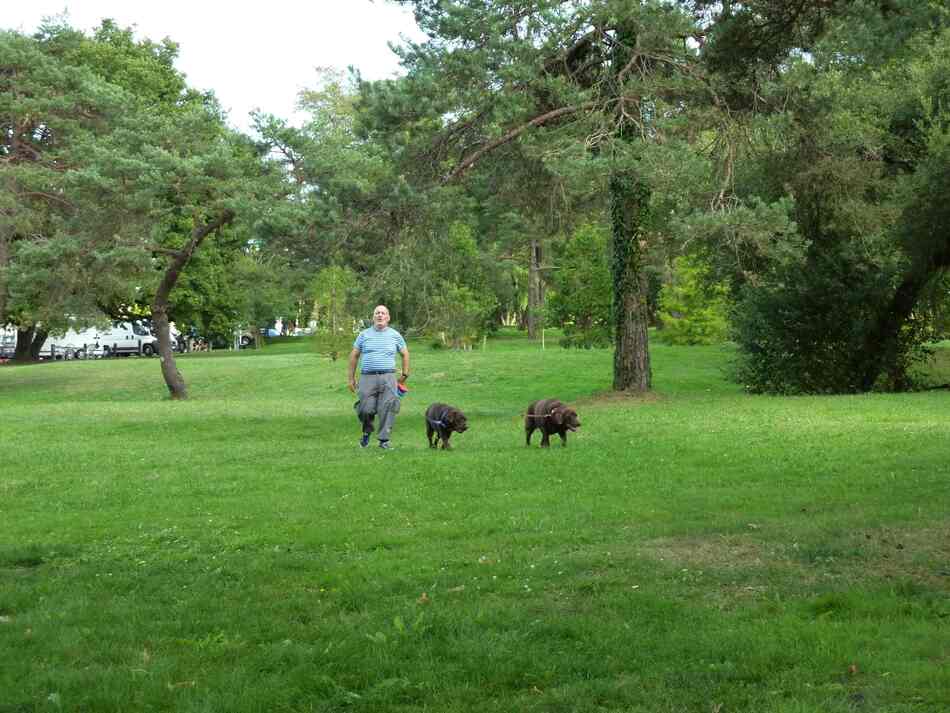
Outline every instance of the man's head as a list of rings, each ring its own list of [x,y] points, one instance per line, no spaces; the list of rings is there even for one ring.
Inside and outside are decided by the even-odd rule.
[[[384,305],[379,305],[374,309],[373,318],[373,323],[375,329],[382,330],[386,329],[390,321],[390,316],[388,308]]]

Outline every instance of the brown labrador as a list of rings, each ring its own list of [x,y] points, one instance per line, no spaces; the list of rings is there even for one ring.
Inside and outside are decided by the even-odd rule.
[[[549,438],[551,434],[558,434],[561,439],[562,446],[567,446],[567,432],[577,430],[581,425],[575,410],[554,399],[546,399],[533,402],[529,407],[525,417],[526,446],[530,446],[531,438],[535,429],[541,430],[542,436],[541,447],[549,447],[550,443]]]
[[[446,404],[437,402],[432,404],[427,408],[425,416],[426,420],[426,432],[430,448],[437,448],[441,438],[443,449],[451,449],[449,441],[452,432],[462,433],[468,429],[467,418],[461,410]],[[435,438],[433,442],[433,434],[435,434]]]

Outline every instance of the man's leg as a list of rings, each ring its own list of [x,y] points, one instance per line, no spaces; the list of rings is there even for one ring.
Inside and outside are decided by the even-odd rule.
[[[363,433],[366,438],[374,431],[373,421],[378,409],[378,389],[377,382],[380,377],[375,375],[363,374],[360,378],[358,389],[359,400],[356,405],[357,416],[361,423]]]
[[[399,411],[401,403],[397,394],[396,379],[394,374],[386,374],[379,377],[381,381],[378,399],[379,428],[378,437],[381,442],[388,442],[395,418]]]

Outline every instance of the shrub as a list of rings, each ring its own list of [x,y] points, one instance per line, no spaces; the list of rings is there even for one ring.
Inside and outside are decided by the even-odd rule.
[[[866,353],[865,337],[893,294],[892,273],[879,265],[839,253],[815,255],[805,264],[787,264],[755,286],[749,284],[743,287],[731,318],[734,338],[739,348],[735,377],[751,391],[778,394],[827,393],[850,393],[862,390],[861,379],[867,360],[878,356]],[[926,354],[924,344],[932,334],[932,326],[924,319],[912,319],[905,326],[895,352],[889,358],[877,387],[888,390],[907,389],[911,384],[909,368]]]

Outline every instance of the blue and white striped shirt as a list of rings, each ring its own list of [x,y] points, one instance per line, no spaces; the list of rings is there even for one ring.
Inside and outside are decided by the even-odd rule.
[[[383,330],[378,330],[374,327],[370,327],[359,334],[354,342],[353,347],[361,352],[361,372],[389,370],[394,369],[395,357],[396,353],[406,348],[406,342],[399,332],[389,327]]]

